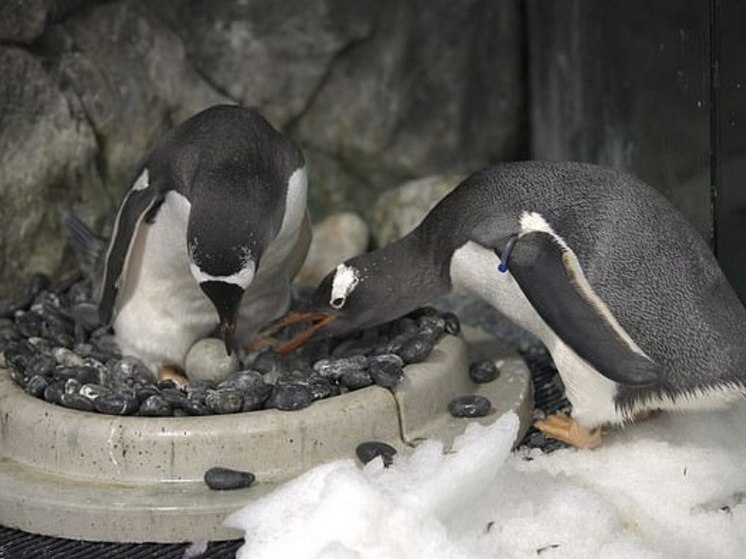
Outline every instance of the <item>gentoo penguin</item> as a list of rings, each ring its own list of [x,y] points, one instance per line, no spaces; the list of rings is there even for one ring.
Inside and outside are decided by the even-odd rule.
[[[439,203],[413,232],[395,243],[342,263],[318,285],[306,312],[288,315],[276,324],[285,325],[310,320],[318,322],[279,349],[289,351],[321,331],[334,336],[394,319],[453,289],[474,293],[543,341],[555,361],[572,405],[572,419],[557,414],[537,425],[548,434],[583,447],[600,443],[599,426],[627,423],[648,410],[712,408],[742,398],[746,384],[746,312],[701,237],[657,191],[627,174],[593,165],[568,162],[519,162],[488,168],[469,177]]]
[[[131,187],[121,203],[106,254],[101,284],[99,311],[102,322],[112,323],[115,337],[123,353],[136,356],[155,371],[162,366],[183,366],[186,354],[195,341],[210,334],[219,324],[229,354],[238,340],[245,343],[257,333],[260,326],[286,312],[290,301],[290,282],[304,260],[310,240],[310,228],[306,210],[307,180],[302,153],[293,142],[273,128],[258,112],[238,106],[217,105],[200,112],[166,134],[144,160]]]

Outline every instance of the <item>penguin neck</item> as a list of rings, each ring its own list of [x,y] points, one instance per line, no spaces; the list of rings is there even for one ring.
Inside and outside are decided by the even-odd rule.
[[[451,287],[447,272],[444,268],[436,252],[426,241],[427,240],[416,230],[401,239],[379,250],[385,271],[380,269],[379,273],[384,272],[393,292],[399,302],[409,310],[413,310],[450,291]]]

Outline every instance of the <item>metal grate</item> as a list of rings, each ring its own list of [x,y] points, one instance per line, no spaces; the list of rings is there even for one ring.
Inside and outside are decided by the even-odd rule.
[[[34,535],[15,529],[0,527],[0,559],[183,559],[190,544],[122,544],[81,541]],[[222,542],[211,542],[204,553],[192,557],[195,559],[233,559],[243,540],[233,540]]]

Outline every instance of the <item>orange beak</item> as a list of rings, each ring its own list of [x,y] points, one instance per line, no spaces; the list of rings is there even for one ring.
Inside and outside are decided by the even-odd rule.
[[[287,354],[300,347],[307,342],[312,335],[335,319],[335,315],[328,312],[292,312],[282,317],[262,332],[260,336],[265,337],[270,336],[282,328],[288,326],[305,322],[311,322],[312,324],[293,338],[277,345],[274,349],[280,354]]]

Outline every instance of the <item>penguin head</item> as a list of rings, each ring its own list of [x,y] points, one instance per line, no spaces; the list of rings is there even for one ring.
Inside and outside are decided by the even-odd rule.
[[[277,347],[278,353],[289,353],[318,335],[337,336],[380,324],[406,313],[410,309],[404,308],[393,292],[394,287],[386,277],[380,277],[372,273],[374,267],[370,266],[365,255],[350,260],[338,266],[323,279],[301,311],[290,313],[265,330],[264,335],[269,335],[286,326],[306,322],[312,322],[310,326],[295,337]]]
[[[208,243],[198,236],[193,236],[189,243],[189,266],[192,275],[215,308],[219,319],[221,334],[225,342],[226,351],[229,355],[236,347],[236,328],[241,301],[245,291],[252,282],[258,262],[250,247],[246,245],[215,244],[215,238],[211,236]]]
[[[367,269],[358,265],[354,259],[339,265],[322,280],[306,306],[307,312],[318,313],[325,313],[330,317],[324,329],[327,335],[340,335],[385,322],[390,315],[379,290],[385,288],[376,279],[367,273]]]

